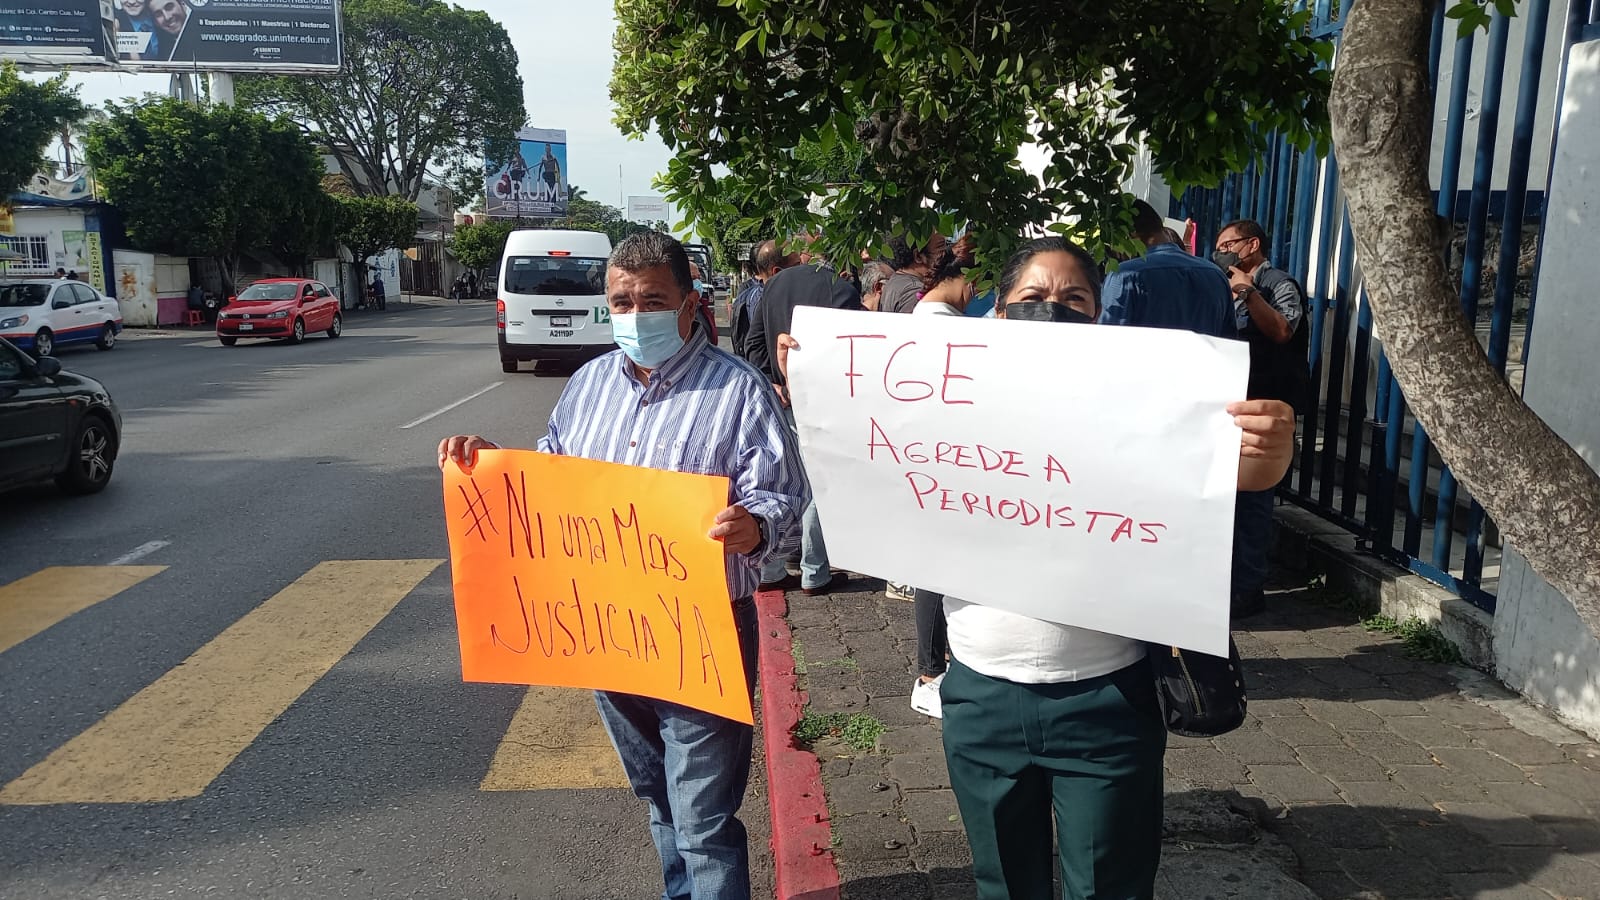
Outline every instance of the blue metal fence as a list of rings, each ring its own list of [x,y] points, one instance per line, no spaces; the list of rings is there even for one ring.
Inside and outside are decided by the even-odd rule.
[[[1418,572],[1491,612],[1498,578],[1499,539],[1491,521],[1455,480],[1412,415],[1372,329],[1372,317],[1342,197],[1336,160],[1298,151],[1276,135],[1261,159],[1213,189],[1192,190],[1173,201],[1172,215],[1195,220],[1202,248],[1210,248],[1226,221],[1251,217],[1268,229],[1270,258],[1297,277],[1308,292],[1309,365],[1319,396],[1303,417],[1301,454],[1279,494],[1352,530],[1369,551]],[[1453,270],[1459,272],[1462,313],[1477,330],[1492,362],[1519,388],[1533,306],[1532,279],[1521,277],[1527,241],[1541,223],[1549,170],[1532,171],[1533,153],[1553,140],[1560,71],[1545,64],[1551,0],[1523,0],[1515,20],[1494,12],[1489,31],[1458,38],[1440,0],[1435,16],[1430,58],[1432,84],[1438,94],[1446,45],[1451,46],[1448,95],[1437,104],[1436,208]],[[1568,0],[1560,59],[1573,41],[1600,32],[1600,0]],[[1332,0],[1299,0],[1313,11],[1312,32],[1339,41],[1343,3]],[[1515,97],[1509,145],[1501,149],[1501,102]],[[1513,33],[1520,34],[1520,62],[1506,66]],[[1476,120],[1476,137],[1470,154],[1466,148],[1467,126]],[[1489,255],[1491,232],[1500,234],[1493,258]],[[1482,58],[1482,75],[1473,79],[1475,56]],[[1470,184],[1462,186],[1463,169],[1470,166]],[[1484,307],[1489,313],[1486,327],[1478,323]]]

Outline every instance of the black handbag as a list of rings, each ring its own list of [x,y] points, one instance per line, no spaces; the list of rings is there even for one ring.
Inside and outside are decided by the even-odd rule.
[[[1164,722],[1169,732],[1183,736],[1204,738],[1217,736],[1238,728],[1246,718],[1247,704],[1242,664],[1236,645],[1230,636],[1228,657],[1224,658],[1157,644],[1147,644]]]

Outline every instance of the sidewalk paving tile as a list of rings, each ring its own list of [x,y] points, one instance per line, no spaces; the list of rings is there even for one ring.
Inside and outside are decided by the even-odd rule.
[[[1276,879],[1287,872],[1324,900],[1445,900],[1600,900],[1600,743],[1557,745],[1513,728],[1503,715],[1458,693],[1449,668],[1406,657],[1398,640],[1361,629],[1355,614],[1319,604],[1312,590],[1273,596],[1272,608],[1236,635],[1249,679],[1250,715],[1244,728],[1213,739],[1171,737],[1166,759],[1169,820],[1159,896],[1164,900],[1199,900],[1190,874],[1216,860],[1279,859]],[[884,727],[873,748],[862,752],[832,738],[818,745],[845,899],[972,898],[971,861],[944,762],[939,722],[910,710],[915,628],[911,604],[883,599],[880,581],[854,578],[832,596],[797,600],[789,618],[807,670],[800,677],[813,711],[868,715]],[[1266,875],[1240,879],[1211,894],[1252,900],[1290,897]]]

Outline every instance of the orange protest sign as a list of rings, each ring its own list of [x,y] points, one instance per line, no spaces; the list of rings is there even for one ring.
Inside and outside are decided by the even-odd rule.
[[[749,724],[753,719],[727,585],[723,544],[706,536],[716,514],[728,504],[727,478],[665,471],[527,451],[482,451],[470,474],[447,464],[443,484],[464,681],[580,687],[638,694],[675,702]]]

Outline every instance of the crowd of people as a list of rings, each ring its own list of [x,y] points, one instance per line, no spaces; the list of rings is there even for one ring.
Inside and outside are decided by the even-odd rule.
[[[1228,407],[1242,431],[1233,596],[1236,617],[1261,606],[1267,531],[1259,518],[1294,454],[1295,408],[1305,394],[1305,299],[1293,281],[1265,260],[1266,234],[1252,221],[1233,222],[1219,234],[1211,262],[1181,248],[1155,210],[1141,204],[1135,225],[1147,252],[1106,274],[1089,252],[1058,236],[1029,241],[1005,264],[990,304],[977,296],[971,239],[890,240],[891,255],[834,266],[816,254],[811,236],[755,244],[732,313],[733,356],[713,345],[683,246],[656,232],[629,237],[614,250],[606,275],[617,352],[581,369],[564,391],[538,449],[618,462],[728,476],[732,496],[709,534],[724,543],[731,603],[746,654],[746,686],[753,690],[754,592],[794,588],[813,598],[837,586],[788,405],[788,357],[804,350],[788,333],[798,306],[1040,322],[1182,328],[1251,342],[1250,396]],[[971,849],[978,895],[983,898],[1050,898],[1055,865],[1067,897],[1150,898],[1159,861],[1166,734],[1143,642],[1019,615],[915,588],[916,572],[892,573],[891,593],[916,602],[919,675],[912,687],[912,706],[943,721],[946,762]],[[739,811],[751,760],[752,727],[663,701],[601,691],[597,704],[635,792],[647,802],[668,898],[749,898],[748,846]],[[470,466],[478,450],[497,446],[478,435],[457,435],[440,442],[438,464]],[[653,440],[668,425],[689,442]],[[693,445],[692,466],[670,449]]]

